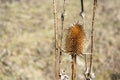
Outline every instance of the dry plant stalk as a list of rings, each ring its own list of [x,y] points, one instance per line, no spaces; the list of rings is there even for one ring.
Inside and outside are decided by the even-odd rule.
[[[97,4],[97,0],[94,0],[93,13],[92,24],[91,37],[91,50],[90,61],[90,65],[89,74],[91,74],[93,62],[93,57],[94,45],[94,25],[95,13]]]
[[[54,37],[55,43],[55,79],[58,80],[59,80],[60,76],[59,78],[60,70],[60,62],[59,64],[60,60],[59,58],[60,56],[59,46],[58,35],[58,20],[57,11],[57,7],[56,0],[53,0],[53,7],[54,11],[53,9],[54,19],[54,33],[55,39]]]
[[[75,24],[69,28],[66,36],[65,48],[67,53],[71,53],[70,54],[72,58],[72,80],[76,80],[76,57],[77,55],[81,55],[83,51],[84,47],[85,37],[85,33],[82,25],[76,24]]]
[[[64,24],[65,11],[65,1],[67,0],[64,0],[63,7],[63,11],[61,15],[61,34],[60,47],[60,63],[61,61],[62,49],[62,42],[63,36]]]
[[[81,0],[81,11],[80,15],[82,18],[83,23],[83,27],[85,27],[85,17],[84,8],[84,4],[83,0]],[[85,58],[85,71],[87,71],[87,56],[88,55],[84,54]]]
[[[71,54],[72,60],[72,80],[76,80],[76,57],[78,56],[74,55],[74,52],[72,56]]]

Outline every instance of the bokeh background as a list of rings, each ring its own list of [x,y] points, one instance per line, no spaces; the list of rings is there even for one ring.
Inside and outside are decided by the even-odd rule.
[[[53,23],[54,19],[53,14],[53,1],[51,0],[0,0],[0,80],[54,80],[55,69],[55,65],[54,40],[54,27]],[[96,77],[94,78],[97,80],[120,80],[120,0],[98,0],[96,15],[95,24],[95,41],[94,60],[94,64],[93,73],[94,71]],[[70,25],[79,20],[79,23],[82,23],[82,20],[80,16],[79,18],[79,14],[81,10],[80,5],[80,0],[66,0],[66,7],[65,24],[64,29],[65,27],[65,32],[67,27],[70,27]],[[90,51],[90,38],[91,24],[92,16],[93,4],[93,0],[86,0],[84,1],[85,11],[85,17],[86,21],[85,26],[85,30],[87,37],[87,45],[88,45],[85,51],[89,53]],[[70,76],[71,72],[71,59],[69,55],[64,53],[62,56],[61,70],[65,70],[67,75]],[[83,57],[78,57],[77,62],[77,76],[79,80],[83,78],[84,68],[84,61]],[[63,0],[57,0],[58,2],[58,15],[59,27],[61,27],[61,22],[60,17],[62,10]],[[89,56],[88,54],[88,58],[89,60]]]

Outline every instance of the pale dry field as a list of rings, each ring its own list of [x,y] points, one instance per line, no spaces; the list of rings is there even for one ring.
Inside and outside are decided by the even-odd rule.
[[[0,80],[54,80],[54,59],[55,56],[54,51],[54,36],[53,15],[53,9],[52,0],[0,0]],[[120,57],[120,23],[120,1],[118,0],[98,0],[95,23],[95,41],[94,62],[94,71],[96,78],[96,80],[119,80],[120,78]],[[68,27],[79,19],[80,24],[82,22],[80,16],[79,18],[80,8],[80,0],[66,0],[66,7],[65,24],[64,28],[66,29]],[[85,0],[85,12],[86,16],[85,18],[86,20],[85,29],[88,41],[90,40],[90,36],[91,24],[92,14],[93,0],[92,1],[88,0]],[[61,69],[62,69],[66,70],[66,72],[70,77],[70,68],[71,70],[70,64],[71,62],[70,57],[67,53],[62,55],[62,60]],[[81,79],[83,75],[84,67],[84,61],[82,57],[78,57],[77,64],[78,62],[77,73],[78,79]],[[60,15],[62,11],[62,5],[63,1],[62,0],[58,0],[58,9],[59,23],[59,27],[61,26],[60,21]],[[90,52],[90,45],[87,41],[88,47],[85,51],[86,52]]]

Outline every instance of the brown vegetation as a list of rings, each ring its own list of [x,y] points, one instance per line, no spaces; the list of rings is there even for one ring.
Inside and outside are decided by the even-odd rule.
[[[75,24],[69,28],[68,31],[66,38],[65,42],[66,40],[65,48],[68,53],[69,51],[72,56],[73,54],[76,55],[77,54],[78,55],[82,54],[83,48],[84,48],[85,38],[85,33],[82,25],[76,24]]]

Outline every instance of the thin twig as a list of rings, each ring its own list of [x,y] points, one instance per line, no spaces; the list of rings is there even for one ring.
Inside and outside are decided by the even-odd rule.
[[[85,73],[87,70],[87,55],[85,53],[84,57],[85,55]]]
[[[84,7],[83,0],[81,0],[81,11],[84,12]]]
[[[89,74],[91,74],[92,69],[93,65],[92,67],[93,63],[93,57],[94,45],[94,25],[95,13],[97,4],[97,0],[94,0],[93,13],[92,24],[91,37],[91,50],[90,61],[90,65]]]
[[[85,27],[85,17],[84,8],[84,4],[83,0],[81,0],[81,10],[80,15],[82,18],[83,23],[83,27]],[[87,70],[87,56],[88,55],[84,54],[85,58],[85,73]]]
[[[60,54],[59,49],[59,45],[58,41],[59,43],[58,38],[58,20],[57,11],[57,7],[56,0],[53,0],[53,6],[54,12],[53,10],[54,18],[54,29],[55,43],[55,79],[58,80],[59,80],[60,76],[59,78],[60,70],[59,58]]]
[[[81,0],[81,10],[80,15],[82,18],[83,19],[84,19],[84,7],[83,0]],[[85,20],[83,20],[83,21],[84,21]]]
[[[64,24],[65,11],[65,1],[67,0],[64,0],[63,7],[63,11],[61,15],[61,34],[60,47],[60,63],[61,61],[62,49],[62,42],[63,36]]]

